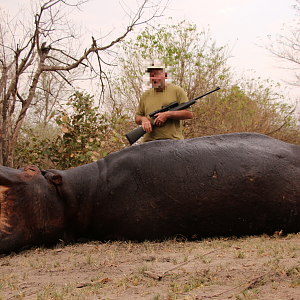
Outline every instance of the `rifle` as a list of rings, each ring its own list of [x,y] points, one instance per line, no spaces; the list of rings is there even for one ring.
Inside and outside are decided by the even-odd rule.
[[[187,102],[181,103],[183,104],[178,105],[177,101],[175,101],[168,105],[149,114],[150,117],[154,117],[154,119],[151,123],[152,128],[154,127],[155,115],[156,114],[162,112],[169,111],[173,111],[184,110],[191,106],[191,105],[195,104],[196,100],[197,100],[206,96],[220,89],[220,87],[217,87],[217,88],[213,90],[195,98]],[[136,142],[136,141],[146,133],[143,129],[142,125],[126,134],[126,137],[131,145]]]

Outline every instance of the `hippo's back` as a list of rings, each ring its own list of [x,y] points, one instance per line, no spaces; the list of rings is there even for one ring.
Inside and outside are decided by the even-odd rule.
[[[205,137],[186,140],[173,140],[155,141],[131,147],[109,155],[104,160],[107,167],[107,196],[104,201],[106,209],[106,236],[113,238],[114,232],[118,238],[144,239],[183,234],[189,237],[196,234],[200,237],[218,235],[240,235],[266,233],[272,233],[276,230],[300,231],[300,219],[298,213],[300,206],[299,196],[300,192],[300,148],[263,135],[250,133],[231,134]]]

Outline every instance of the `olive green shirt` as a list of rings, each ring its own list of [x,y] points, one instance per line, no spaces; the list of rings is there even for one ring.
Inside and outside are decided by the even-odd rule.
[[[177,101],[179,106],[182,102],[183,103],[188,101],[186,94],[182,88],[178,86],[171,84],[167,84],[163,92],[158,92],[152,89],[145,91],[142,95],[137,109],[136,116],[146,116],[152,121],[148,114],[152,112],[162,108],[162,106],[166,106],[175,101]],[[180,120],[168,119],[167,120],[162,127],[154,126],[152,132],[144,134],[143,142],[147,142],[152,140],[163,139],[183,139],[182,130],[182,125]]]

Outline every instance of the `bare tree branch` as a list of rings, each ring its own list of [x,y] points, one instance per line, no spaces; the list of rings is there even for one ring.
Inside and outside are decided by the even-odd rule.
[[[71,86],[73,81],[89,67],[91,78],[98,77],[101,88],[101,95],[100,99],[104,99],[105,89],[108,88],[111,95],[111,89],[108,74],[106,68],[113,66],[103,58],[112,55],[112,48],[119,43],[137,26],[161,16],[169,0],[144,0],[135,12],[127,7],[128,16],[130,21],[124,32],[105,45],[98,45],[97,42],[104,37],[92,38],[92,45],[88,46],[85,50],[81,50],[81,40],[77,38],[78,33],[77,28],[67,17],[71,10],[80,10],[82,5],[89,0],[80,0],[75,3],[70,3],[66,0],[46,0],[37,7],[30,26],[24,20],[19,22],[19,17],[9,21],[5,16],[0,14],[1,21],[0,26],[0,96],[0,164],[13,167],[13,152],[25,117],[29,109],[33,104],[37,90],[44,90],[49,96],[51,88],[42,89],[41,74],[53,74],[53,81],[65,82]],[[17,30],[23,30],[23,36],[16,42],[15,34]],[[49,110],[54,104],[56,100],[51,104],[47,102],[45,116],[49,115]],[[164,6],[162,1],[167,2]],[[145,17],[146,12],[150,13]],[[58,79],[63,77],[63,81]]]
[[[264,48],[276,58],[281,62],[288,63],[287,65],[279,67],[288,70],[293,71],[293,75],[296,81],[287,82],[291,85],[296,86],[300,86],[299,76],[300,54],[300,23],[298,19],[297,22],[292,23],[284,26],[284,33],[276,35],[275,37],[269,36],[267,42],[262,42],[259,46]],[[296,13],[299,17],[300,9],[300,0],[296,0],[297,4],[293,6],[296,11]]]

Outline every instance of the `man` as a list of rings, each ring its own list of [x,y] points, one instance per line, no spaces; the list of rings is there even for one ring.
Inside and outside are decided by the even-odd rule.
[[[156,127],[152,128],[149,113],[157,110],[164,106],[176,101],[180,104],[188,101],[186,94],[182,88],[166,82],[167,76],[167,72],[166,72],[163,64],[159,62],[153,62],[151,66],[146,69],[150,74],[150,82],[152,86],[152,89],[148,90],[142,94],[136,114],[135,121],[138,125],[142,125],[143,129],[146,133],[142,142],[146,142],[159,139],[183,139],[181,120],[192,119],[193,115],[191,109],[175,111],[168,111],[156,114],[154,124]]]

